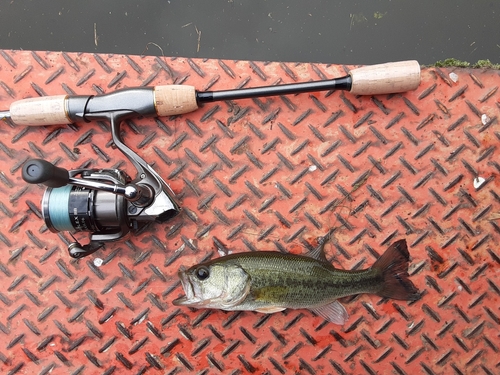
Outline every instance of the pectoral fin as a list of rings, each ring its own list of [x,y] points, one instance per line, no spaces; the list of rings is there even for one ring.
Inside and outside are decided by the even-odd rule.
[[[325,319],[335,324],[342,325],[346,322],[349,316],[346,310],[342,304],[337,301],[332,302],[332,303],[315,308],[310,308],[310,310]]]
[[[279,312],[285,310],[285,308],[279,307],[264,307],[254,310],[261,313],[263,313],[269,314]]]

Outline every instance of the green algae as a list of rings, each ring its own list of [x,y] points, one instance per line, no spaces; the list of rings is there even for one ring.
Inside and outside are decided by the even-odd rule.
[[[472,63],[452,58],[447,59],[438,61],[435,63],[430,65],[430,67],[450,67],[471,68],[475,68],[491,69],[500,70],[500,64],[493,64],[489,59],[483,60],[479,60],[475,63]]]

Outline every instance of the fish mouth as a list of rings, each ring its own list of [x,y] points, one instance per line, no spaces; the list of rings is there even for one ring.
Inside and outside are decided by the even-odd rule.
[[[184,295],[172,301],[175,306],[182,306],[197,307],[203,304],[200,298],[195,296],[194,287],[189,278],[186,271],[187,271],[186,267],[181,266],[178,273],[179,277],[181,281],[182,287],[184,290]]]
[[[195,300],[193,287],[186,273],[186,268],[183,266],[181,266],[178,272],[178,275],[182,285],[185,295],[178,298],[172,301],[173,305],[180,306],[191,306]]]

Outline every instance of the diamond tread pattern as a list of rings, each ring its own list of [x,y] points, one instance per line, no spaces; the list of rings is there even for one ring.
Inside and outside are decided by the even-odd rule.
[[[358,98],[346,92],[328,92],[208,104],[193,113],[167,118],[131,120],[122,125],[125,143],[147,161],[169,182],[183,208],[183,214],[165,224],[152,224],[139,233],[79,261],[69,258],[66,248],[70,235],[50,233],[41,219],[40,202],[44,187],[24,183],[19,172],[28,158],[42,158],[65,168],[121,168],[133,176],[134,168],[112,143],[108,125],[102,121],[50,127],[21,127],[5,122],[0,125],[0,246],[4,255],[0,262],[0,372],[11,374],[213,373],[396,374],[500,373],[500,250],[500,192],[498,71],[444,68],[422,68],[422,85],[413,93]],[[271,314],[178,308],[170,302],[182,292],[176,273],[181,264],[188,266],[226,252],[270,250],[304,253],[333,227],[333,240],[326,247],[327,256],[336,267],[348,269],[367,268],[395,240],[406,237],[412,258],[410,273],[422,296],[415,302],[384,300],[370,294],[344,299],[350,317],[345,327],[331,324],[303,309]],[[145,85],[188,84],[205,91],[333,78],[345,75],[350,67],[318,64],[234,61],[23,51],[0,51],[0,92],[3,110],[14,100],[41,95],[102,93],[125,87]],[[449,76],[452,71],[459,77],[456,83]]]

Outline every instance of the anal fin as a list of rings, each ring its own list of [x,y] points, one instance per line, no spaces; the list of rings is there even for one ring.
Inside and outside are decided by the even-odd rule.
[[[342,304],[337,301],[315,308],[310,308],[310,310],[325,319],[335,324],[342,325],[346,322],[349,316],[346,310]]]

